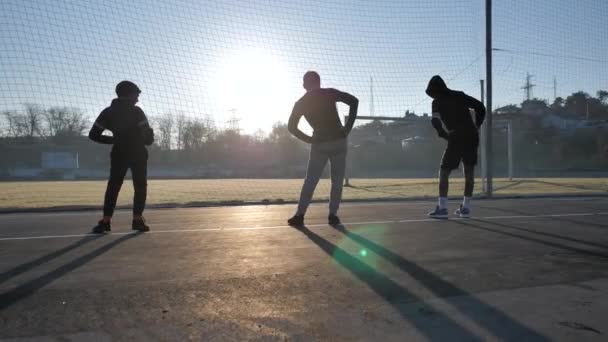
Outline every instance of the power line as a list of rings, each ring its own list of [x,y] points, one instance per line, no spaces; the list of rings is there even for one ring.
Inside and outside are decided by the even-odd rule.
[[[483,57],[483,53],[481,54],[480,54],[475,58],[466,66],[462,69],[457,72],[452,76],[449,78],[445,80],[449,82],[457,78],[461,75],[471,67]],[[416,103],[415,103],[413,107],[415,107],[419,106],[422,102],[426,100],[427,99],[423,97]],[[442,72],[438,74],[440,75],[444,72]]]
[[[600,63],[608,63],[608,59],[599,59],[584,57],[566,55],[562,55],[545,53],[529,51],[522,51],[506,49],[497,48],[493,48],[492,51],[504,52],[513,54],[530,55],[534,55],[546,57],[550,57],[568,59],[579,60]]]

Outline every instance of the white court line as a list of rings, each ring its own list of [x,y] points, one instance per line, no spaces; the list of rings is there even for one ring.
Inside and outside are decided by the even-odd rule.
[[[185,229],[163,230],[155,230],[145,233],[148,234],[184,233],[191,232],[222,231],[257,230],[279,229],[292,227],[285,225],[278,226],[241,227],[215,228]],[[529,218],[567,217],[582,216],[591,216],[608,215],[608,213],[583,213],[561,214],[533,215],[490,216],[486,217],[477,217],[477,219],[506,219]],[[23,240],[51,239],[60,238],[86,237],[89,236],[101,236],[98,234],[86,233],[88,234],[56,235],[26,237],[16,237],[0,238],[0,241]],[[344,223],[346,225],[386,224],[395,223],[435,222],[440,221],[450,221],[448,220],[440,220],[429,218],[425,219],[413,219],[405,220],[383,221],[352,222]],[[108,234],[120,236],[124,235],[137,234],[137,232],[119,232]],[[307,224],[306,227],[320,227],[327,226],[327,224]],[[460,218],[452,218],[452,220],[463,220]]]
[[[276,229],[291,228],[291,226],[283,225],[278,226],[241,227],[239,227],[187,229],[161,230],[153,230],[144,234],[155,234],[178,233],[196,232],[219,231],[235,231]],[[599,212],[597,213],[582,213],[560,214],[530,215],[497,216],[475,217],[472,219],[484,219],[489,220],[529,218],[571,217],[582,216],[601,216],[608,215],[608,212]],[[428,218],[426,219],[392,220],[382,221],[352,222],[342,223],[348,226],[372,224],[407,223],[424,222],[437,222],[455,220],[465,220],[467,219],[455,218],[441,220]],[[11,237],[0,238],[0,241],[31,240],[68,238],[94,236],[101,236],[98,234],[87,233],[85,234],[58,235]],[[120,236],[134,234],[139,234],[136,232],[118,232],[116,233],[106,234]],[[306,227],[327,227],[327,224],[307,224]]]
[[[233,231],[256,230],[265,230],[274,229],[293,228],[287,225],[282,225],[280,226],[270,226],[248,227],[238,227],[216,228],[185,229],[159,230],[152,230],[144,234],[184,233],[191,232],[223,231]],[[96,236],[105,236],[101,234],[85,233],[87,234],[56,235],[34,236],[0,238],[0,241],[23,240],[50,239],[79,237]],[[378,224],[397,223],[397,221],[376,221],[374,222],[364,222],[344,223],[350,225]],[[117,232],[104,235],[116,235],[118,236],[134,234],[138,234],[138,232]],[[327,226],[327,224],[307,224],[306,227],[318,227]]]

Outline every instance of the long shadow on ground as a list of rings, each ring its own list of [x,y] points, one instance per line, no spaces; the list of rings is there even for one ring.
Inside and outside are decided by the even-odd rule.
[[[47,285],[60,278],[66,274],[84,265],[118,245],[140,234],[128,234],[104,245],[80,257],[37,278],[31,280],[9,291],[0,294],[0,311],[4,310],[17,302],[30,296]]]
[[[474,220],[470,220],[466,221],[462,220],[453,220],[453,222],[464,227],[480,230],[487,231],[506,236],[520,239],[568,251],[592,257],[608,258],[608,254],[600,251],[596,251],[572,246],[560,243],[548,241],[533,237],[520,234],[482,226],[474,223]],[[503,226],[509,228],[514,228],[511,226],[501,224],[491,221],[487,221],[487,223],[498,226]]]
[[[473,341],[482,340],[439,310],[435,310],[433,319],[414,314],[407,308],[404,302],[420,302],[424,300],[413,293],[337,246],[304,227],[297,228],[338,263],[367,285],[395,309],[399,312],[401,316],[415,325],[420,332],[432,341],[460,340]],[[469,295],[468,293],[441,279],[424,269],[414,264],[376,244],[353,233],[348,232],[344,227],[336,227],[350,238],[382,256],[409,273],[428,287],[435,293],[443,296],[448,295]],[[498,336],[512,336],[519,340],[527,338],[539,341],[549,341],[544,336],[526,327],[486,304],[476,299],[477,307],[481,315],[489,313],[493,319],[502,318],[499,322],[492,323],[491,321],[470,315],[476,322],[481,323],[493,333]],[[469,313],[462,307],[458,307],[462,312]]]
[[[40,257],[34,260],[24,263],[6,271],[0,274],[0,284],[1,284],[13,278],[34,268],[42,265],[71,251],[80,247],[86,244],[103,236],[104,235],[89,235],[63,248]]]
[[[473,341],[483,341],[481,339],[453,320],[449,317],[437,311],[437,314],[442,321],[441,329],[437,329],[437,327],[431,319],[424,319],[417,315],[412,315],[411,311],[406,311],[406,303],[411,302],[421,302],[422,299],[384,275],[363,262],[354,257],[344,250],[311,231],[305,225],[297,228],[300,231],[343,267],[349,271],[360,280],[366,284],[375,292],[397,310],[403,318],[412,322],[422,334],[432,341],[460,340]]]
[[[553,233],[543,232],[538,231],[531,229],[516,226],[489,220],[479,219],[472,219],[469,221],[479,222],[501,227],[506,228],[513,230],[520,231],[536,235],[549,237],[557,239],[576,243],[608,250],[608,245],[590,241],[580,239],[562,235]]]
[[[417,264],[390,250],[358,234],[348,230],[344,225],[338,225],[333,227],[350,239],[388,261],[408,274],[418,281],[438,297],[459,296],[467,296],[465,301],[454,300],[449,302],[453,307],[501,340],[522,340],[545,341],[550,340],[538,332],[509,316],[498,309],[480,300],[470,293],[456,286]]]
[[[573,224],[591,227],[600,228],[604,230],[608,228],[608,224],[596,223],[572,219],[571,217],[557,216],[543,216],[543,219],[547,219],[562,223],[565,222]],[[479,204],[479,208],[492,210],[506,213],[512,215],[531,216],[535,216],[540,214],[537,212],[526,211],[504,208],[499,208],[480,205]]]

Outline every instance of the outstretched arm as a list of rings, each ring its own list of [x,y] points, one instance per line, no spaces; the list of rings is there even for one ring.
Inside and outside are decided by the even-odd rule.
[[[312,143],[312,137],[307,135],[298,128],[298,124],[301,117],[303,115],[299,108],[297,102],[294,106],[288,122],[288,129],[290,133],[300,140],[308,143]]]
[[[114,144],[114,137],[102,135],[106,128],[105,125],[107,112],[103,111],[98,117],[91,128],[88,136],[92,141],[103,144]]]
[[[475,125],[479,128],[480,128],[485,118],[486,112],[485,106],[478,100],[470,96],[465,94],[465,100],[468,107],[473,109],[475,112]]]
[[[356,97],[348,93],[344,92],[336,91],[336,101],[344,103],[349,106],[349,114],[348,119],[345,125],[345,127],[347,134],[351,131],[354,125],[357,116],[358,106],[359,101]]]

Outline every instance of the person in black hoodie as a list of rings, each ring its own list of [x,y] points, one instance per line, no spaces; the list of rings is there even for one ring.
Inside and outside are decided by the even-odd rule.
[[[440,137],[447,140],[447,146],[441,161],[439,176],[439,202],[435,210],[428,214],[433,218],[448,218],[447,200],[449,183],[449,176],[452,170],[457,169],[461,161],[464,165],[465,185],[463,202],[455,212],[458,217],[470,217],[470,208],[474,185],[474,168],[477,162],[477,153],[479,142],[479,130],[484,120],[486,112],[484,105],[476,99],[462,92],[449,89],[441,77],[437,75],[432,77],[426,90],[427,95],[433,98],[431,123]],[[475,120],[472,119],[470,108],[475,111]]]
[[[104,233],[111,230],[111,221],[122,184],[127,171],[131,169],[134,191],[133,214],[132,229],[137,231],[144,232],[149,230],[142,215],[144,210],[147,193],[147,166],[148,152],[145,146],[151,145],[154,140],[154,133],[142,109],[135,105],[138,101],[141,91],[134,82],[122,81],[116,85],[117,98],[112,101],[111,105],[102,111],[99,115],[89,133],[89,138],[95,142],[112,145],[110,175],[105,194],[103,213],[103,217],[93,229],[93,233]],[[106,130],[111,131],[112,137],[101,134]]]

